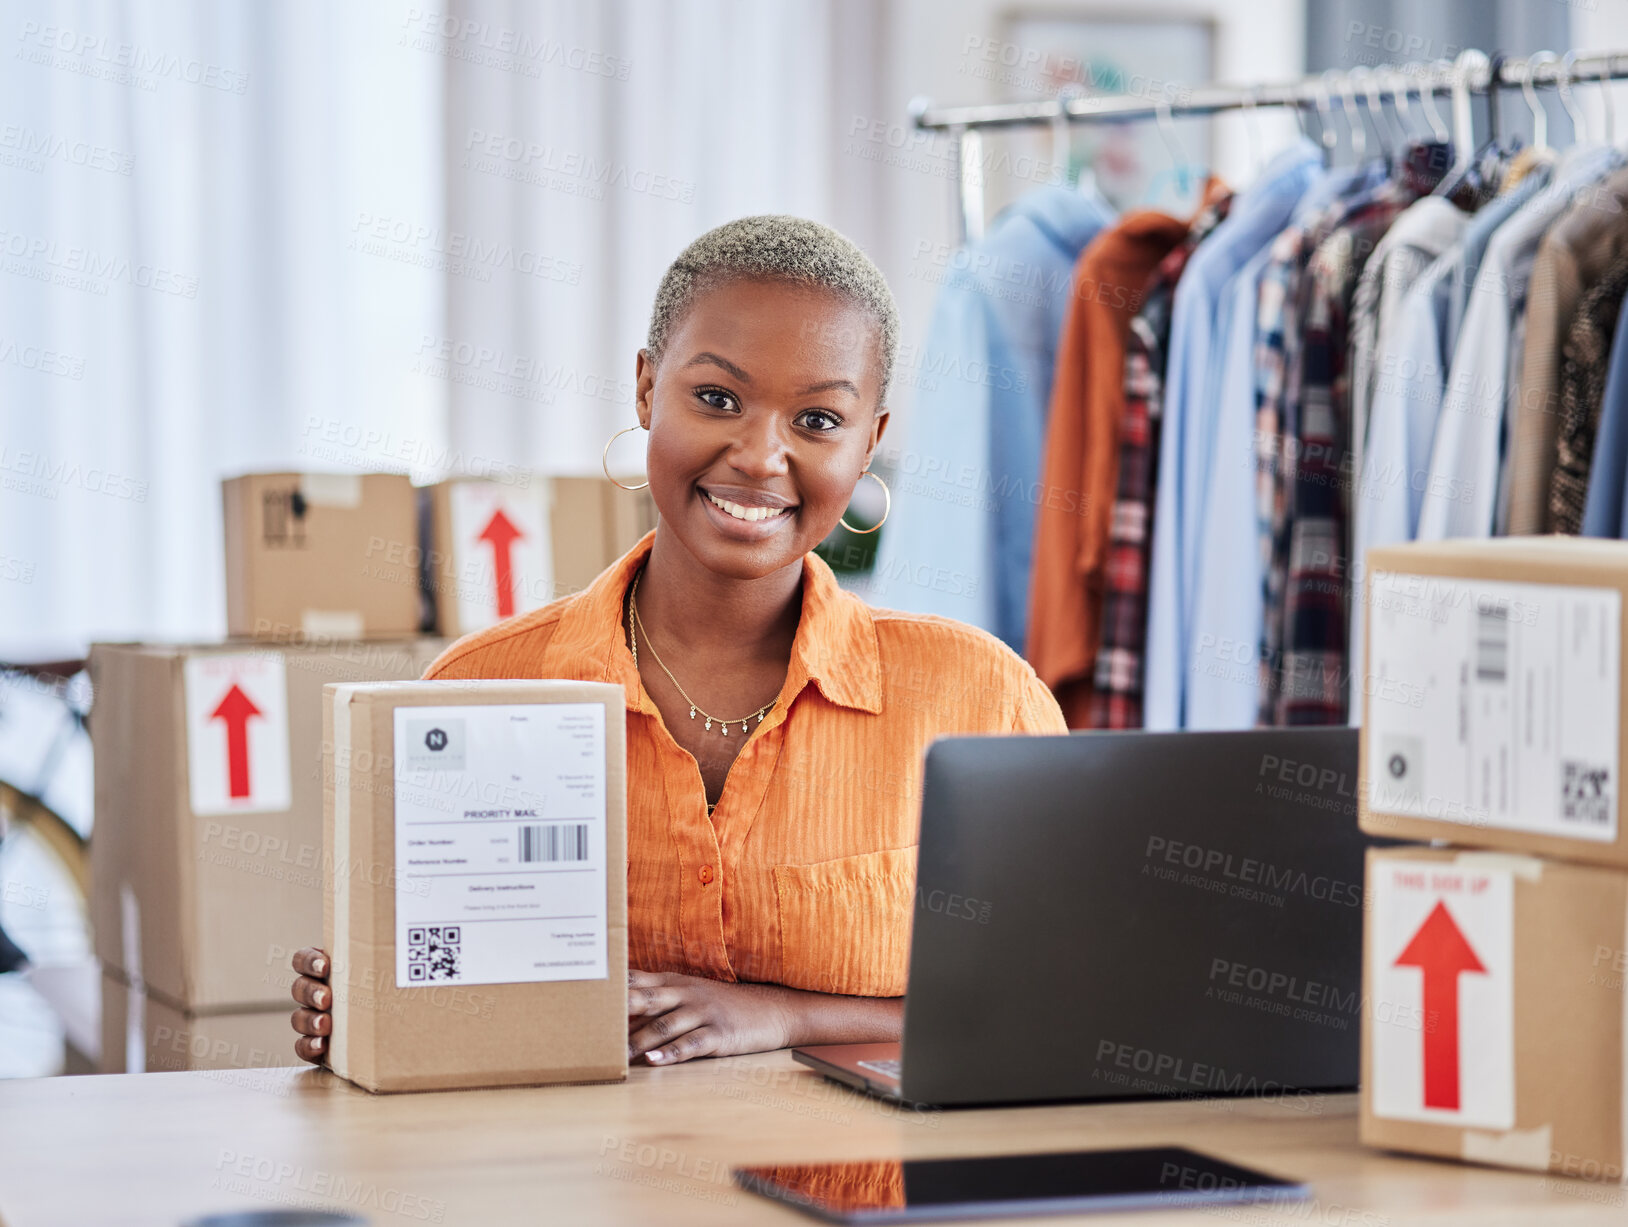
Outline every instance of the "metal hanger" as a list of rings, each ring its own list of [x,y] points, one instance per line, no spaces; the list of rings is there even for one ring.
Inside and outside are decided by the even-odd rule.
[[[1556,88],[1561,104],[1572,124],[1574,145],[1585,145],[1589,143],[1589,130],[1585,114],[1573,95],[1572,84],[1575,78],[1573,68],[1580,54],[1575,50],[1570,50],[1561,57],[1560,65],[1557,71]]]
[[[1508,56],[1500,51],[1495,51],[1489,59],[1488,74],[1488,81],[1486,89],[1489,133],[1486,147],[1489,152],[1498,150],[1501,143],[1501,98],[1499,92],[1502,68]]]
[[[1560,57],[1552,51],[1541,51],[1528,58],[1527,69],[1521,85],[1523,95],[1533,117],[1533,150],[1544,153],[1548,150],[1547,121],[1546,111],[1537,95],[1534,78],[1538,68],[1557,63]]]
[[[1386,94],[1390,99],[1404,148],[1413,141],[1411,111],[1408,99],[1410,84],[1405,74],[1399,69],[1391,67],[1378,74],[1387,85]]]
[[[1342,104],[1341,108],[1355,162],[1360,165],[1366,158],[1367,143],[1365,127],[1357,110],[1356,96],[1349,74],[1330,69],[1325,72],[1325,78],[1332,76],[1340,87]]]
[[[1450,132],[1437,107],[1435,97],[1435,80],[1432,68],[1420,65],[1417,70],[1422,79],[1420,86],[1421,106],[1436,142],[1449,143]],[[1437,61],[1437,66],[1444,65],[1447,61]]]
[[[1325,80],[1319,79],[1313,87],[1313,95],[1319,123],[1319,142],[1323,149],[1325,165],[1330,164],[1334,153],[1338,145],[1338,135],[1333,126],[1332,97]]]
[[[1470,80],[1471,72],[1489,67],[1490,62],[1485,53],[1472,49],[1465,49],[1452,66],[1452,97],[1454,164],[1438,184],[1432,195],[1448,196],[1462,185],[1473,167],[1476,153]]]
[[[1389,164],[1394,153],[1399,150],[1406,141],[1398,139],[1396,130],[1392,128],[1388,116],[1384,114],[1383,99],[1379,86],[1379,73],[1365,66],[1353,71],[1351,75],[1363,85],[1367,111],[1381,144],[1381,152]]]
[[[1614,144],[1614,132],[1615,110],[1610,76],[1606,61],[1602,59],[1598,76],[1604,117],[1604,139],[1607,146]]]
[[[1193,170],[1174,127],[1172,111],[1168,96],[1176,88],[1173,83],[1166,85],[1164,93],[1154,106],[1158,129],[1173,163],[1171,177],[1178,193],[1185,197],[1190,192],[1193,175]]]
[[[1259,130],[1258,103],[1260,88],[1257,84],[1250,92],[1243,105],[1245,116],[1245,132],[1253,174],[1258,175],[1263,165],[1261,154],[1261,134]]]
[[[1061,86],[1057,94],[1058,113],[1052,122],[1052,145],[1053,183],[1066,186],[1069,181],[1069,169],[1072,151],[1072,129],[1068,116],[1069,104],[1078,87],[1071,83]]]

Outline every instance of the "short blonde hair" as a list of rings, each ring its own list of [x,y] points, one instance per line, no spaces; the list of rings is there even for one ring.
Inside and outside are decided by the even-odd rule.
[[[857,245],[832,228],[807,219],[786,215],[758,215],[733,220],[701,235],[682,252],[663,275],[655,297],[646,347],[658,365],[668,336],[700,291],[733,278],[782,280],[833,291],[862,306],[875,318],[878,330],[883,396],[887,392],[897,351],[899,327],[896,304],[882,273]]]

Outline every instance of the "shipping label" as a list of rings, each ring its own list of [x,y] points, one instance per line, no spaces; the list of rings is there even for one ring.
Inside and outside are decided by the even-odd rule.
[[[394,716],[396,983],[399,988],[437,983],[482,984],[601,979],[608,977],[605,707],[586,703],[395,708]]]
[[[1372,578],[1369,617],[1371,644],[1366,773],[1370,811],[1613,843],[1618,831],[1621,594],[1616,590],[1375,572]]]

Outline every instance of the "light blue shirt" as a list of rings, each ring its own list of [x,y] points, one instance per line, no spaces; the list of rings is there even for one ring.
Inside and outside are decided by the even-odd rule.
[[[1582,531],[1583,536],[1628,539],[1628,310],[1619,314],[1613,338],[1592,463],[1590,468]]]
[[[1234,202],[1229,217],[1201,244],[1188,261],[1175,296],[1161,434],[1150,570],[1148,630],[1144,686],[1144,724],[1152,730],[1183,727],[1187,654],[1190,643],[1202,516],[1205,507],[1222,352],[1217,320],[1226,285],[1289,221],[1294,207],[1322,171],[1318,149],[1304,139],[1272,160],[1257,182]]]
[[[914,383],[917,393],[902,446],[883,442],[881,458],[892,471],[892,506],[870,579],[858,587],[877,604],[954,618],[991,631],[1021,653],[1026,625],[1036,512],[1041,498],[1041,463],[1057,342],[1065,318],[1076,260],[1085,246],[1115,217],[1112,208],[1098,193],[1048,185],[1031,192],[1002,213],[983,240],[951,258],[920,355],[904,354],[895,380]]]
[[[1272,253],[1269,243],[1227,284],[1219,326],[1222,356],[1207,504],[1202,520],[1193,623],[1188,649],[1186,727],[1198,729],[1234,729],[1254,727],[1259,709],[1259,648],[1265,616],[1264,561],[1259,552],[1256,504],[1256,406],[1254,364],[1261,280]],[[1346,168],[1321,176],[1296,205],[1289,226],[1304,229],[1335,202],[1374,185],[1372,167]]]
[[[1442,348],[1446,328],[1445,295],[1438,293],[1439,281],[1449,275],[1444,256],[1462,236],[1470,217],[1443,198],[1425,197],[1404,211],[1389,232],[1368,267],[1382,283],[1373,353],[1367,363],[1369,417],[1357,487],[1351,499],[1353,557],[1348,656],[1350,663],[1350,723],[1359,723],[1365,697],[1363,580],[1369,547],[1411,540],[1428,471],[1431,439],[1447,364]],[[1353,382],[1366,376],[1354,364]]]

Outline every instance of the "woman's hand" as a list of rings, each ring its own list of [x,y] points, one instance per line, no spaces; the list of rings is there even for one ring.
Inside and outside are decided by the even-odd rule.
[[[809,1044],[884,1042],[899,1040],[902,1030],[903,998],[874,998],[838,995],[760,983],[727,982],[677,973],[658,973],[629,969],[628,976],[629,1057],[665,1066],[700,1056],[727,1056]]]
[[[327,982],[332,963],[324,951],[309,946],[295,952],[292,958],[292,966],[297,975],[291,987],[292,998],[304,1007],[292,1012],[291,1021],[294,1031],[300,1035],[295,1044],[295,1053],[303,1060],[320,1064],[326,1057],[332,1024],[332,991]]]
[[[642,1057],[651,1064],[667,1065],[702,1056],[721,1056],[772,1050],[790,1045],[796,1022],[789,995],[810,996],[777,986],[751,983],[727,982],[676,973],[657,973],[629,969],[628,976],[629,1060]]]

